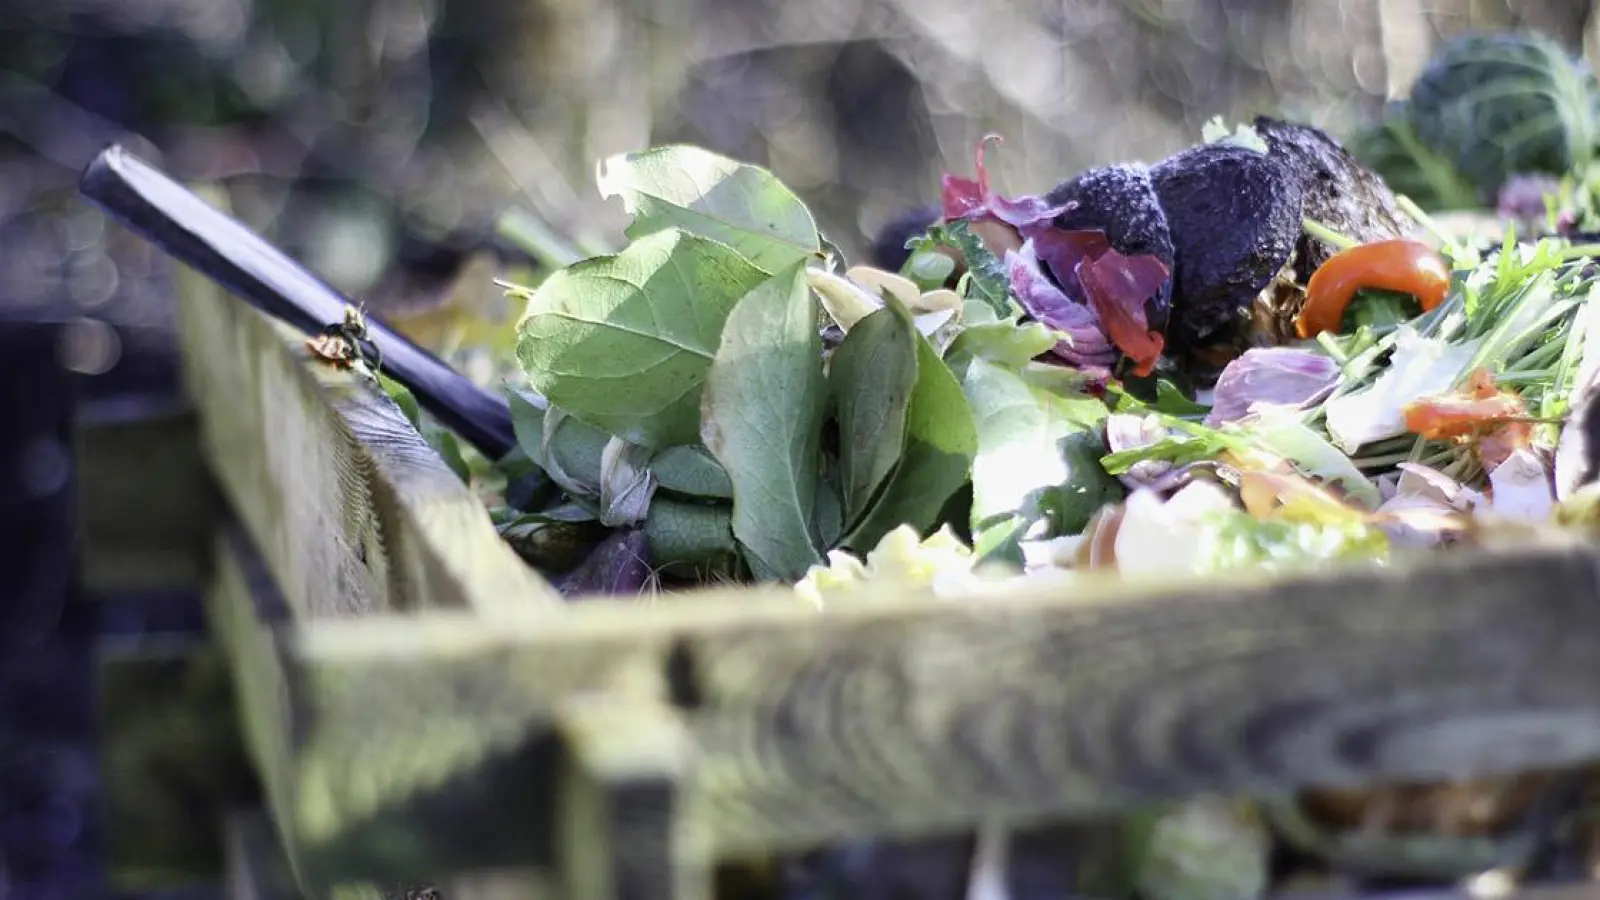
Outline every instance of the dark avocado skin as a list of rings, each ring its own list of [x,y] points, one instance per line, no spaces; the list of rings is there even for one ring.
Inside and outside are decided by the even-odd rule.
[[[1403,233],[1401,213],[1391,189],[1375,174],[1358,163],[1338,141],[1319,129],[1258,115],[1252,125],[1269,146],[1269,155],[1284,162],[1302,185],[1302,215],[1363,243],[1397,237]],[[1302,283],[1336,251],[1330,245],[1304,234],[1297,245],[1295,268],[1297,279]]]
[[[1051,206],[1072,202],[1075,206],[1057,217],[1052,224],[1065,230],[1096,229],[1103,230],[1111,247],[1124,255],[1151,255],[1159,258],[1172,272],[1175,262],[1175,251],[1166,215],[1155,192],[1147,167],[1135,164],[1121,164],[1092,169],[1059,184],[1045,196]],[[1172,283],[1170,279],[1147,309],[1151,326],[1163,330],[1169,319],[1172,302]]]
[[[903,211],[882,226],[873,241],[869,251],[869,256],[873,266],[897,273],[910,257],[911,251],[905,246],[909,240],[923,233],[940,220],[942,211],[935,207],[918,207]]]
[[[1280,270],[1301,236],[1302,182],[1280,159],[1237,145],[1212,142],[1181,151],[1151,169],[1152,183],[1168,222],[1175,253],[1175,303],[1167,337],[1172,349],[1193,348],[1235,321]]]

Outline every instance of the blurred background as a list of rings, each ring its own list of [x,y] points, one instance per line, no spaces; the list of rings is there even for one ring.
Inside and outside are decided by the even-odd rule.
[[[472,253],[495,242],[496,223],[509,209],[532,213],[584,250],[613,244],[623,223],[620,205],[599,200],[592,175],[602,156],[682,140],[772,168],[815,211],[825,232],[853,257],[898,210],[936,199],[941,171],[971,172],[973,146],[988,131],[1007,139],[990,164],[1003,191],[1040,191],[1090,165],[1128,159],[1155,160],[1198,139],[1206,119],[1276,111],[1344,136],[1405,90],[1439,42],[1467,30],[1527,27],[1595,60],[1600,47],[1594,4],[1574,0],[392,0],[0,0],[0,332],[0,420],[0,574],[0,899],[91,896],[100,848],[87,646],[105,618],[73,604],[70,514],[72,480],[29,434],[67,435],[71,399],[51,406],[58,368],[85,379],[61,397],[173,393],[170,264],[75,194],[78,172],[106,144],[119,140],[183,180],[220,182],[238,216],[372,309],[399,314],[429,303],[428,284],[446,283]],[[29,323],[56,323],[47,344],[28,343]]]

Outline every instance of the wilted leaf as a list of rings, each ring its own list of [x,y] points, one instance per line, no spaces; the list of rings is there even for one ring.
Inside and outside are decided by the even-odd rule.
[[[705,385],[700,439],[729,475],[734,489],[733,531],[743,548],[757,578],[795,580],[820,559],[813,531],[820,448],[820,427],[826,402],[817,311],[804,278],[803,264],[795,264],[755,289],[737,303],[728,319]]]
[[[622,197],[626,211],[635,218],[627,233],[633,239],[674,227],[727,244],[760,268],[772,273],[822,251],[813,217],[801,201],[769,171],[692,146],[674,145],[611,157],[601,163],[596,181],[603,197]]]
[[[661,489],[685,495],[717,499],[733,499],[732,485],[726,470],[700,445],[677,445],[658,452],[650,461],[650,467]]]
[[[867,510],[877,490],[899,461],[905,437],[907,410],[917,378],[917,334],[909,316],[901,314],[899,303],[890,299],[889,304],[858,321],[832,356],[828,374],[828,384],[839,426],[841,488],[845,520],[853,523]]]
[[[768,277],[724,244],[669,229],[639,239],[620,254],[586,260],[554,274],[528,297],[527,311],[519,326],[518,356],[534,390],[579,419],[636,445],[657,448],[693,442],[698,435],[700,394],[725,321],[735,303]]]
[[[909,524],[920,533],[933,526],[946,502],[969,479],[979,444],[973,412],[957,380],[927,340],[914,334],[916,351],[916,379],[905,418],[905,441],[898,465],[871,511],[852,530],[845,543],[854,549],[872,548],[890,531],[902,524]]]
[[[652,451],[612,437],[606,444],[601,455],[600,480],[600,506],[599,521],[609,527],[638,524],[647,514],[658,483],[648,466]]]
[[[719,577],[732,577],[737,570],[739,553],[732,531],[732,507],[726,504],[699,504],[658,496],[652,504],[643,528],[649,542],[651,559],[663,574],[704,582]]]

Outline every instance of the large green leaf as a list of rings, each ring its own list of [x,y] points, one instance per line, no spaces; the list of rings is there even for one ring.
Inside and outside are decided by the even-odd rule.
[[[631,239],[673,227],[728,244],[762,269],[773,273],[795,262],[821,253],[821,244],[812,214],[792,192],[767,170],[726,158],[696,146],[674,145],[611,157],[600,164],[596,182],[603,197],[619,196],[634,220],[627,232]]]
[[[917,333],[909,315],[901,315],[898,302],[890,299],[888,305],[871,313],[855,324],[832,356],[828,371],[829,389],[839,428],[840,481],[845,522],[855,522],[867,511],[878,489],[898,463],[905,440],[907,411],[918,376]]]
[[[694,442],[698,435],[701,391],[725,321],[735,303],[768,277],[723,243],[667,229],[639,239],[620,254],[586,260],[552,275],[527,297],[527,310],[519,325],[518,356],[533,388],[574,417],[636,445],[655,449]]]
[[[934,524],[947,501],[969,479],[978,444],[975,418],[958,382],[929,341],[913,331],[917,365],[916,380],[906,417],[906,435],[900,461],[871,511],[853,529],[845,544],[861,552],[876,546],[886,533],[904,523],[924,533]]]
[[[1089,455],[1075,452],[1069,439],[1094,425],[1089,404],[1030,386],[1019,374],[980,358],[970,360],[962,387],[971,408],[976,411],[978,448],[972,471],[973,499],[971,522],[975,545],[991,546],[994,542],[983,535],[989,529],[1000,528],[1011,538],[1002,542],[1005,556],[1014,557],[1019,522],[1031,523],[1049,515],[1063,504],[1063,492],[1070,496],[1104,489],[1106,475]]]
[[[826,400],[817,309],[804,277],[803,263],[796,263],[756,288],[737,303],[728,319],[704,389],[701,440],[731,478],[734,496],[732,531],[744,549],[753,574],[761,580],[795,580],[821,559],[813,529],[820,450],[820,431]]]

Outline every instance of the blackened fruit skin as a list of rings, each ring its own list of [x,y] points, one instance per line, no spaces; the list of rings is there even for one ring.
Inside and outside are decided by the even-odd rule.
[[[1403,235],[1402,217],[1394,195],[1382,179],[1359,163],[1339,142],[1320,129],[1258,115],[1252,125],[1269,146],[1269,155],[1287,165],[1303,189],[1302,214],[1362,244]],[[1313,272],[1337,251],[1329,245],[1308,235],[1302,235],[1296,249],[1295,270],[1298,282],[1305,284]]]
[[[1077,205],[1057,217],[1053,223],[1058,228],[1072,230],[1093,228],[1104,231],[1112,248],[1125,255],[1152,255],[1160,259],[1170,272],[1174,270],[1175,252],[1167,217],[1158,199],[1147,168],[1137,164],[1121,164],[1092,169],[1060,183],[1045,196],[1051,206],[1071,202]],[[1156,298],[1149,320],[1151,327],[1164,331],[1171,312],[1173,283],[1170,278]]]
[[[1282,161],[1259,151],[1232,144],[1210,143],[1183,150],[1150,169],[1151,180],[1167,219],[1175,253],[1174,313],[1166,336],[1172,349],[1192,348],[1239,319],[1287,261],[1301,234],[1302,184]]]
[[[940,210],[932,207],[917,207],[900,212],[881,227],[870,248],[869,257],[873,266],[891,272],[898,272],[910,257],[910,251],[905,244],[912,238],[923,233],[939,221],[941,216]]]

